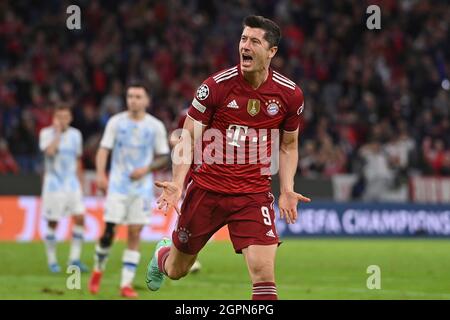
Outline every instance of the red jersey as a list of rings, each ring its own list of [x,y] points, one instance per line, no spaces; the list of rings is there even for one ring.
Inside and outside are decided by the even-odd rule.
[[[192,173],[192,178],[200,187],[211,191],[228,194],[257,193],[270,191],[270,185],[271,175],[269,170],[271,153],[271,143],[278,139],[277,131],[295,131],[299,127],[300,119],[304,104],[302,91],[295,83],[270,68],[266,81],[256,90],[246,81],[238,65],[217,73],[205,80],[198,89],[188,111],[188,116],[206,126],[206,130],[203,135],[204,144],[202,162]]]

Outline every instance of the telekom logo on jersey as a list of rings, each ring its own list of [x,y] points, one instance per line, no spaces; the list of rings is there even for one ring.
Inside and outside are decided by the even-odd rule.
[[[210,128],[203,132],[199,124],[194,129],[194,137],[192,137],[188,131],[183,129],[178,129],[173,132],[171,139],[178,139],[180,136],[183,141],[190,141],[191,145],[195,140],[194,149],[194,154],[191,158],[189,143],[178,143],[175,147],[172,153],[172,161],[177,164],[189,163],[192,158],[194,164],[252,164],[261,165],[261,175],[267,175],[276,174],[278,170],[279,140],[279,129],[256,129],[246,126],[238,124],[229,124],[225,137],[220,129]]]

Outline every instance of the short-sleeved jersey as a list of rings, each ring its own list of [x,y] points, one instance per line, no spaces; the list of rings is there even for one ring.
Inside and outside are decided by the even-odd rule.
[[[147,198],[151,198],[153,194],[153,174],[148,174],[141,179],[135,181],[130,178],[132,171],[138,168],[150,165],[156,155],[168,154],[170,150],[168,145],[166,129],[161,121],[147,113],[142,120],[136,121],[130,118],[128,112],[125,111],[113,116],[107,123],[100,145],[102,147],[112,150],[111,169],[109,178],[108,193],[112,194],[135,195]]]
[[[77,161],[82,153],[82,136],[79,130],[69,126],[65,131],[61,133],[60,140],[55,156],[44,156],[45,167],[43,189],[42,188],[43,193],[60,192],[78,192],[81,188],[79,180],[77,176]],[[52,126],[41,129],[39,136],[39,146],[41,151],[44,152],[54,140],[56,131]]]
[[[202,188],[217,192],[231,194],[256,193],[270,191],[270,170],[271,144],[285,131],[296,131],[299,126],[304,104],[302,91],[294,82],[270,68],[267,79],[259,88],[255,89],[246,81],[238,65],[217,73],[205,80],[198,89],[188,112],[188,116],[195,120],[200,122],[207,127],[202,140],[209,140],[203,150],[203,160],[201,166],[197,166],[192,175],[193,180]],[[212,139],[219,131],[222,136],[222,148],[218,147],[219,139]]]

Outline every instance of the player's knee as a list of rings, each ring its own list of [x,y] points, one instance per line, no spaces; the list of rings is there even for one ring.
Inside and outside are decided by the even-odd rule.
[[[132,229],[134,230],[129,229],[128,232],[128,240],[134,242],[139,242],[140,239],[141,229]]]
[[[100,246],[104,248],[110,247],[113,241],[115,234],[115,224],[109,223],[107,223],[106,226],[105,230],[100,240]]]
[[[174,280],[178,280],[182,278],[188,274],[189,268],[185,267],[169,266],[170,267],[166,267],[167,276],[171,279]]]
[[[255,264],[251,266],[250,267],[250,271],[254,282],[272,282],[274,279],[274,272],[273,268],[269,267],[268,265],[260,264]]]

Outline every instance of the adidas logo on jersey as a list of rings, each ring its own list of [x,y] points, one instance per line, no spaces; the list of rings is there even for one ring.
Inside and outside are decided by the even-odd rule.
[[[239,106],[235,100],[232,100],[227,106],[228,108],[239,109]]]
[[[272,229],[270,230],[266,233],[266,237],[267,236],[275,238],[276,237]]]

